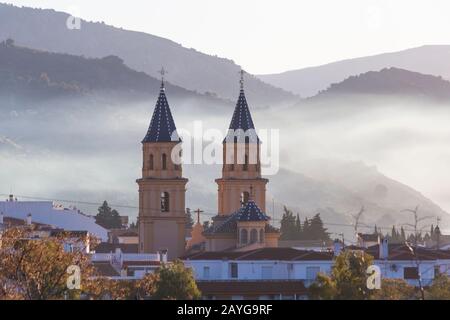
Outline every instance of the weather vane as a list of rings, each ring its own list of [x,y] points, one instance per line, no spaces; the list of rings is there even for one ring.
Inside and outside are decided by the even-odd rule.
[[[163,66],[159,72],[161,76],[161,88],[164,88],[164,83],[165,79],[164,76],[168,73],[167,70],[163,69],[165,68]]]
[[[241,69],[239,73],[240,73],[240,87],[242,91],[244,88],[244,77],[245,71]]]

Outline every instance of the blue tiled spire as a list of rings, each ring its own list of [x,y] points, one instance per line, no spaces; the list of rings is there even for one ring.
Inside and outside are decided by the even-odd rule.
[[[264,213],[263,213],[253,200],[249,200],[237,213],[237,221],[268,221],[270,218]]]
[[[227,137],[224,142],[230,141],[226,139],[231,135],[237,130],[242,130],[243,132],[248,134],[251,142],[259,142],[259,138],[256,134],[255,128],[245,95],[244,88],[244,72],[245,71],[241,70],[240,88],[240,92],[233,115],[229,128]]]
[[[157,101],[151,121],[146,135],[141,143],[152,142],[176,142],[181,141],[176,131],[176,128],[170,109],[165,93],[164,79],[162,81],[159,96]]]

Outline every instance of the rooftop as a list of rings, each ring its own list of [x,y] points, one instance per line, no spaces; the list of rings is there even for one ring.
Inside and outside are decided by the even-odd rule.
[[[164,83],[162,83],[159,95],[154,111],[147,133],[142,142],[142,143],[161,142],[174,142],[181,141],[176,131],[176,127],[171,112],[165,93]]]

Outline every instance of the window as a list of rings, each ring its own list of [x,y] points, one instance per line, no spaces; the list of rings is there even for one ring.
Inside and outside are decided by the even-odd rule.
[[[434,266],[434,278],[436,278],[441,274],[440,270],[440,266],[439,265],[435,265],[437,266]]]
[[[245,191],[241,193],[241,206],[244,206],[249,200],[250,195],[249,192]]]
[[[245,155],[245,161],[243,166],[243,170],[245,171],[248,171],[248,164],[249,162],[248,155]]]
[[[234,279],[237,279],[238,277],[238,264],[236,263],[230,263],[230,277]]]
[[[307,267],[306,270],[306,279],[309,280],[315,280],[317,276],[317,275],[320,271],[320,267],[317,267],[313,266],[311,267]]]
[[[241,244],[247,244],[248,242],[248,231],[246,229],[242,229],[241,232],[241,236],[240,240]]]
[[[208,266],[204,266],[203,271],[203,278],[205,279],[209,279],[210,277],[210,267]]]
[[[404,279],[409,280],[414,280],[419,279],[418,267],[405,267],[404,270]]]
[[[150,170],[154,170],[154,157],[152,153],[149,158],[149,168]]]
[[[264,241],[264,229],[261,229],[260,231],[260,235],[259,239],[262,244]]]
[[[251,243],[255,243],[258,242],[258,231],[256,229],[252,229],[250,233],[250,241]]]
[[[273,266],[263,266],[261,272],[262,270],[262,279],[264,280],[268,280],[272,279]]]
[[[161,212],[168,212],[169,210],[169,193],[167,192],[162,192],[161,195]]]
[[[64,251],[68,253],[70,253],[74,252],[74,249],[72,244],[68,243],[64,243]]]
[[[162,170],[167,170],[167,156],[166,154],[162,154]]]

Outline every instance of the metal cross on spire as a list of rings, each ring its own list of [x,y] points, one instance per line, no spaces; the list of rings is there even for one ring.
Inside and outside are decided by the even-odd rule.
[[[243,90],[244,90],[244,76],[245,72],[242,68],[239,73],[240,73],[240,89]]]
[[[163,66],[159,72],[160,76],[161,74],[161,89],[165,89],[164,88],[165,75],[168,73],[167,70],[163,69],[165,68]]]

